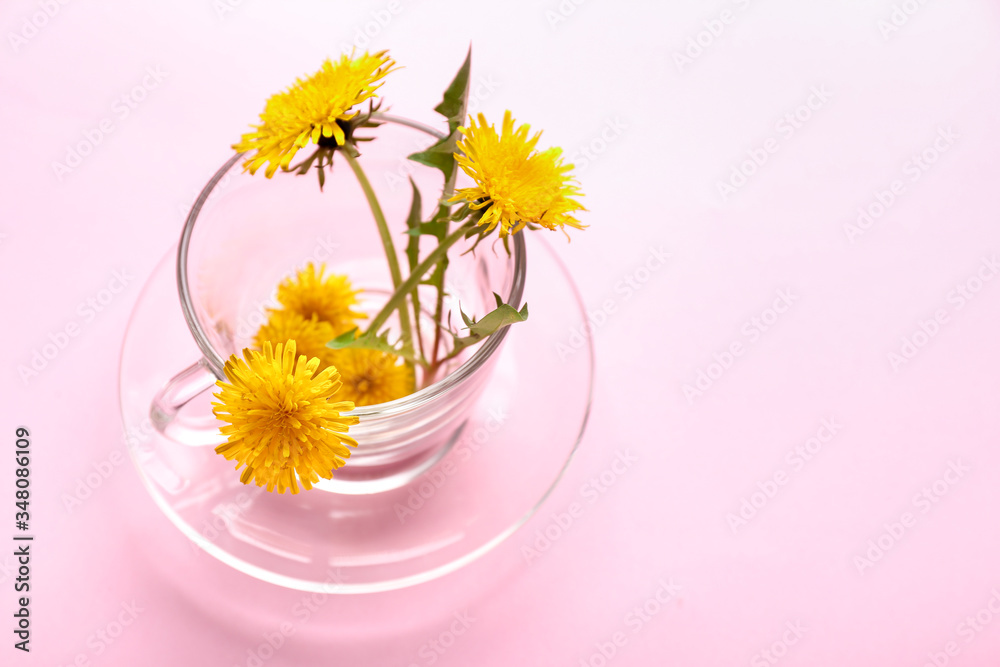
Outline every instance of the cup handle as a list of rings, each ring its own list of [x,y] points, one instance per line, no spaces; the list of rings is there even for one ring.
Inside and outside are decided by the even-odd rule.
[[[192,446],[215,446],[225,441],[225,437],[220,434],[218,422],[212,413],[198,415],[189,410],[186,414],[181,410],[195,398],[214,387],[217,379],[207,362],[202,358],[175,376],[164,385],[153,399],[150,411],[150,419],[155,428],[165,436],[181,444]]]

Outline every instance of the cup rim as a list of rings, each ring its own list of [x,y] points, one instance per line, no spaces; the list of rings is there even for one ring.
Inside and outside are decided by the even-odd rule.
[[[220,379],[225,378],[224,369],[225,361],[212,345],[196,313],[191,297],[188,276],[188,249],[195,224],[206,202],[217,185],[245,153],[237,152],[215,173],[199,194],[186,219],[178,247],[176,272],[179,297],[184,317],[209,369]],[[357,408],[343,414],[358,416],[362,421],[405,413],[422,406],[459,385],[474,374],[500,347],[508,332],[509,327],[503,327],[489,336],[479,346],[472,356],[453,372],[429,386],[396,400]],[[514,271],[510,291],[504,302],[520,310],[526,276],[526,250],[523,233],[513,234],[513,253]],[[383,121],[411,128],[441,139],[447,136],[435,128],[407,118],[376,112],[372,116]]]

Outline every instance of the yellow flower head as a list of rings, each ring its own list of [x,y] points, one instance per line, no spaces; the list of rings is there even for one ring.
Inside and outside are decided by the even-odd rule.
[[[391,401],[415,392],[415,378],[412,365],[402,361],[395,355],[367,349],[343,349],[336,352],[336,362],[344,384],[337,398],[354,402],[356,406],[364,406]]]
[[[311,319],[306,319],[296,312],[281,309],[270,311],[268,322],[260,328],[255,338],[255,345],[262,350],[267,345],[275,346],[281,343],[293,343],[299,353],[319,360],[318,372],[333,366],[338,372],[343,385],[335,397],[339,400],[353,402],[357,407],[395,400],[415,391],[415,378],[412,365],[403,362],[395,355],[364,349],[334,349],[327,347],[327,343],[335,337],[333,328],[329,323],[318,320],[314,314]]]
[[[528,224],[535,224],[553,230],[567,225],[581,230],[584,226],[571,214],[586,209],[573,198],[583,195],[569,173],[574,165],[562,163],[561,149],[555,147],[542,151],[535,150],[542,132],[529,137],[530,125],[523,124],[516,128],[510,111],[505,111],[501,135],[480,113],[477,122],[470,117],[470,125],[460,129],[464,136],[457,144],[461,152],[455,154],[458,163],[466,174],[474,180],[476,186],[457,190],[451,201],[467,201],[473,210],[486,209],[478,223],[489,232],[498,226],[501,238],[518,231]]]
[[[344,54],[336,63],[327,58],[319,71],[305,79],[299,79],[287,90],[270,97],[260,118],[261,124],[253,126],[255,131],[244,134],[240,142],[232,147],[239,151],[257,151],[243,164],[253,175],[264,163],[269,163],[265,173],[269,179],[279,167],[288,168],[297,151],[310,143],[319,144],[322,138],[331,146],[343,146],[347,138],[342,123],[349,121],[359,113],[354,107],[376,96],[375,92],[383,83],[382,79],[392,70],[394,63],[385,50],[371,55],[366,52],[357,58]]]
[[[297,352],[310,358],[319,358],[321,362],[318,370],[322,371],[332,364],[335,351],[326,346],[336,335],[333,326],[329,323],[318,319],[314,314],[309,320],[297,312],[283,309],[271,309],[266,323],[259,328],[254,340],[255,347],[261,350],[268,341],[273,345],[290,341],[295,341]]]
[[[325,276],[325,264],[318,268],[311,262],[293,277],[287,278],[279,284],[277,291],[277,300],[285,309],[296,313],[308,320],[313,319],[330,324],[335,336],[355,328],[357,320],[364,319],[367,315],[352,309],[359,303],[358,296],[361,290],[354,290],[348,276],[338,275]]]
[[[293,341],[273,347],[266,341],[261,352],[244,349],[244,360],[233,355],[224,367],[228,382],[219,381],[218,403],[212,403],[216,418],[228,423],[219,430],[228,440],[214,450],[228,459],[237,461],[236,469],[246,466],[240,478],[244,485],[252,481],[270,491],[299,493],[298,480],[307,490],[320,478],[331,479],[333,470],[342,466],[350,455],[349,447],[358,443],[346,434],[350,425],[358,424],[358,418],[340,414],[355,408],[351,402],[334,402],[330,400],[342,385],[336,369],[330,367],[316,374],[321,360],[296,355],[296,347]]]

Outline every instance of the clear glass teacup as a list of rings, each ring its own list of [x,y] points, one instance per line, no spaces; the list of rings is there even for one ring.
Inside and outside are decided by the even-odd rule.
[[[314,172],[302,176],[280,172],[271,179],[243,172],[241,155],[234,155],[210,180],[192,207],[181,237],[177,260],[177,281],[181,304],[189,329],[203,356],[164,385],[151,405],[151,421],[162,434],[181,445],[210,448],[224,441],[210,407],[215,382],[224,378],[224,361],[254,344],[255,333],[266,320],[278,284],[310,262],[325,266],[327,273],[346,274],[362,293],[362,310],[374,316],[393,291],[381,241],[361,188],[342,157],[321,191]],[[485,387],[509,328],[503,328],[446,367],[437,381],[399,400],[354,409],[361,422],[349,431],[359,442],[347,464],[314,488],[346,494],[378,493],[406,485],[441,459],[460,436],[469,412]],[[405,267],[405,221],[411,202],[410,177],[422,190],[427,215],[441,189],[441,174],[406,159],[409,154],[425,148],[442,136],[436,130],[415,122],[382,114],[383,125],[370,131],[375,140],[361,144],[361,162],[377,192],[394,236],[401,265]],[[520,307],[527,270],[523,234],[514,235],[510,253],[484,243],[475,253],[464,254],[461,244],[452,249],[447,275],[445,309],[452,322],[462,322],[459,311],[481,315],[495,307],[494,292],[514,307]],[[428,312],[421,330],[425,338],[433,336],[434,326]],[[433,303],[432,290],[420,303]]]

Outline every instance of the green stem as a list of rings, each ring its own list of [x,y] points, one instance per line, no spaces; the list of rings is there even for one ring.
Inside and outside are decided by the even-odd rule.
[[[413,269],[407,279],[396,290],[390,299],[372,321],[368,328],[368,332],[376,333],[388,319],[394,311],[404,306],[407,295],[418,286],[424,275],[446,256],[451,246],[464,237],[468,231],[473,225],[468,223],[461,226],[441,241],[428,256]]]
[[[341,151],[361,185],[377,225],[386,256],[394,288],[398,294],[403,281],[396,252],[385,217],[372,186],[356,158],[351,155],[349,150]],[[404,302],[393,305],[399,310],[401,334],[404,349],[412,349],[412,335],[409,314],[409,306]]]

